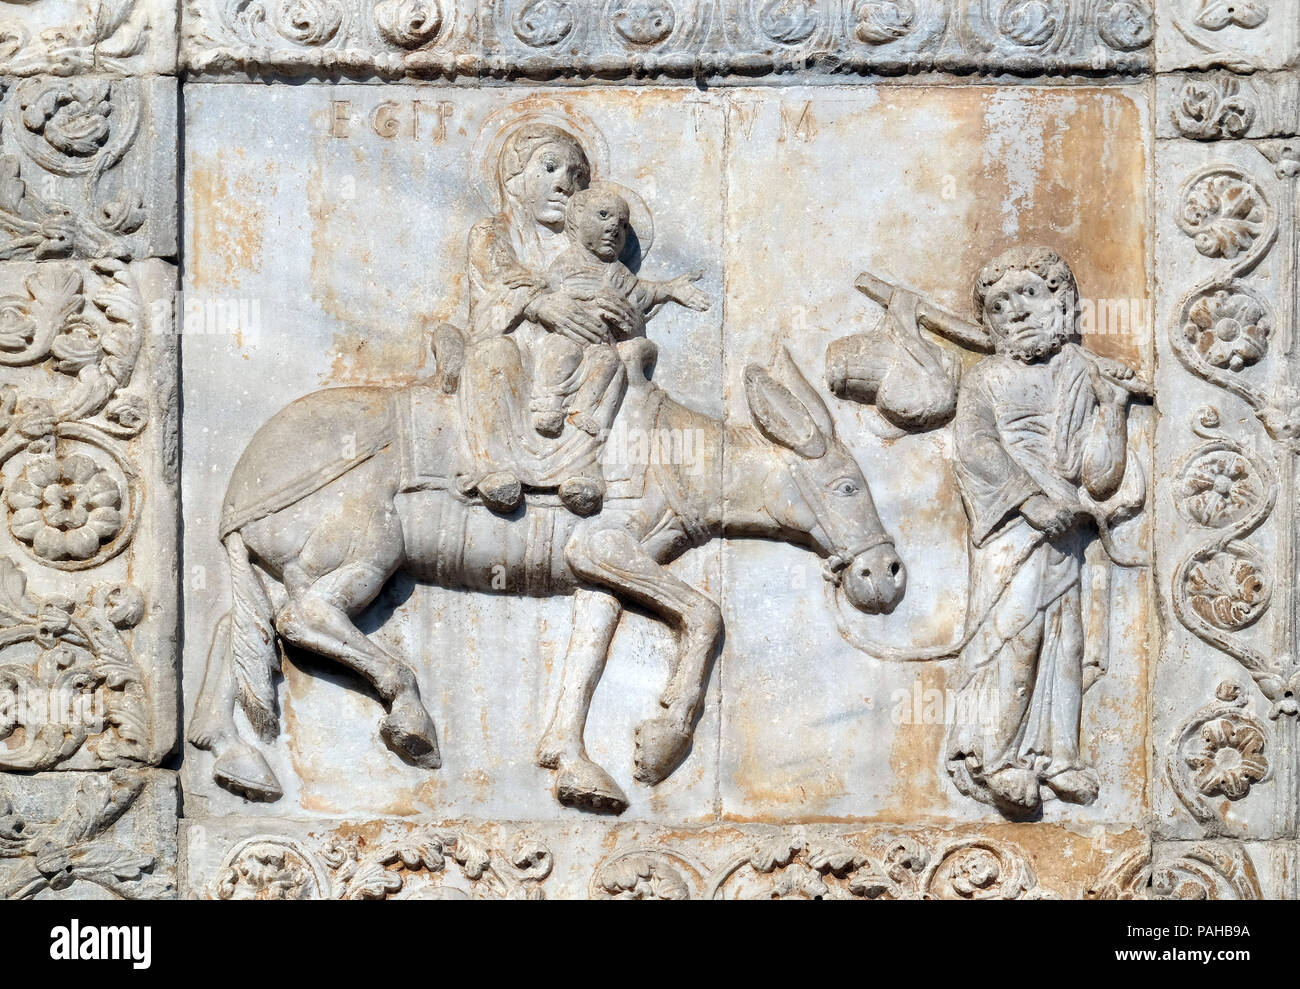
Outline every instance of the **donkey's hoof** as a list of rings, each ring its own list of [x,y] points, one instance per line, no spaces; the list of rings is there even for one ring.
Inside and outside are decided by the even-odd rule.
[[[638,725],[635,734],[635,779],[654,786],[670,775],[681,762],[690,748],[691,733],[679,729],[666,719],[659,718],[645,721]]]
[[[587,759],[564,763],[558,773],[554,789],[555,796],[563,805],[596,812],[620,814],[628,807],[627,797],[614,780],[601,768]]]
[[[283,797],[283,789],[261,753],[253,747],[241,743],[228,749],[216,759],[213,769],[213,778],[220,786],[237,795],[249,800],[272,802]]]
[[[431,717],[418,698],[399,698],[393,702],[391,710],[380,722],[380,733],[388,747],[408,763],[427,769],[437,769],[441,767],[441,762],[435,727]]]

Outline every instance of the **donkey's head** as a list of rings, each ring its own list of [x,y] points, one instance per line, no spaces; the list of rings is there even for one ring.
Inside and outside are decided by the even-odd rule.
[[[770,446],[778,464],[763,481],[763,508],[781,530],[803,535],[826,557],[822,571],[827,580],[842,586],[849,601],[858,610],[869,613],[890,612],[903,596],[907,574],[890,537],[880,522],[868,484],[856,460],[836,436],[828,409],[783,348],[771,371],[755,364],[745,368],[744,381],[747,400],[754,424]]]

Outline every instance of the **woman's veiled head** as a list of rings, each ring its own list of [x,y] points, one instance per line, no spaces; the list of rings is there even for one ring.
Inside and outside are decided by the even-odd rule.
[[[519,128],[508,137],[503,147],[498,168],[498,177],[504,201],[523,211],[535,222],[556,230],[562,226],[568,201],[574,192],[586,187],[590,180],[590,166],[587,156],[578,140],[558,126],[542,123],[529,123]]]

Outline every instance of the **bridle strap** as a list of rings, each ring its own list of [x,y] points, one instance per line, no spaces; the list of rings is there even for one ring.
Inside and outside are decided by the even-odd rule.
[[[843,570],[858,556],[881,545],[894,545],[894,539],[882,527],[875,537],[850,547],[834,549],[822,563],[823,578],[837,587],[840,583]],[[822,516],[822,499],[818,497],[811,497],[797,468],[791,465],[791,474],[802,498],[812,514],[827,546],[833,545],[831,534]]]

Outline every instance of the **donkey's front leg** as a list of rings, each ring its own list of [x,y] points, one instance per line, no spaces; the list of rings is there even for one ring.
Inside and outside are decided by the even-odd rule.
[[[670,775],[689,750],[695,720],[703,701],[709,667],[709,660],[723,628],[721,610],[712,600],[668,572],[631,534],[622,530],[608,529],[576,535],[566,548],[566,560],[577,576],[605,587],[660,614],[678,630],[679,658],[668,688],[660,700],[668,715],[644,721],[636,728],[636,778],[653,785]]]
[[[621,604],[611,593],[580,587],[575,593],[571,636],[564,661],[561,691],[551,722],[538,747],[536,761],[542,767],[557,770],[554,794],[562,804],[591,810],[621,813],[628,805],[627,797],[610,776],[587,756],[583,735],[591,699],[604,669],[610,644],[621,614]]]

